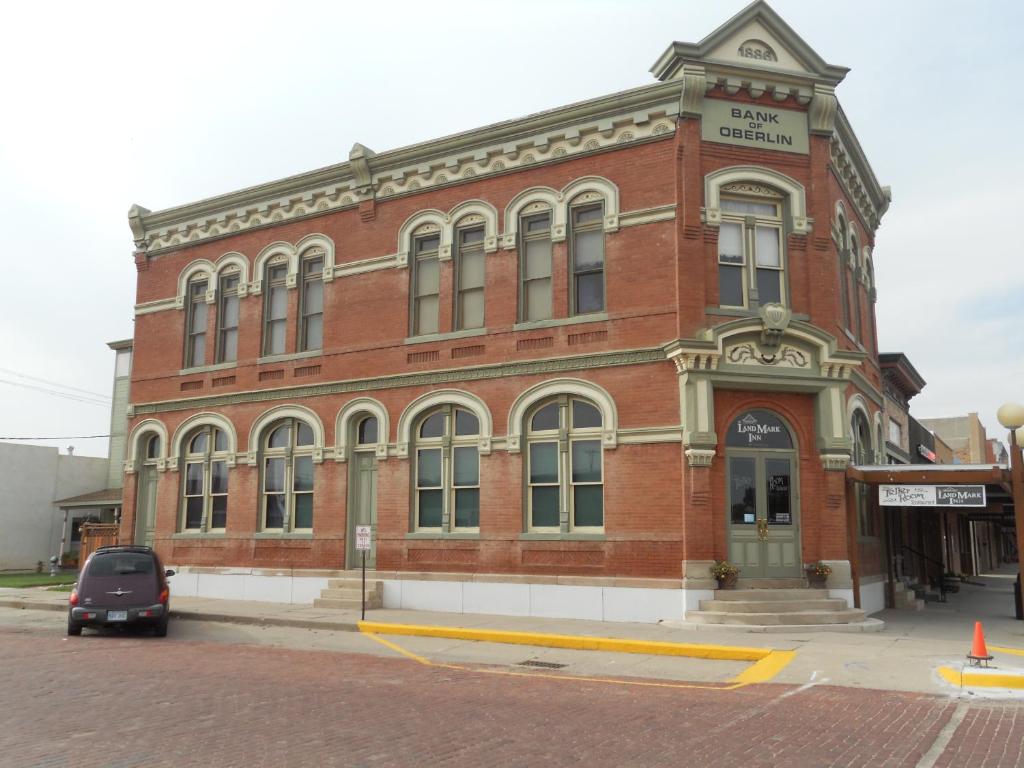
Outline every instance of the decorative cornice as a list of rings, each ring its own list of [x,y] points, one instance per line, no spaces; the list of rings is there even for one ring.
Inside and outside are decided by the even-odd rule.
[[[712,466],[713,461],[716,451],[712,449],[696,449],[690,448],[685,451],[689,467],[708,467]]]
[[[663,362],[666,358],[661,348],[638,349],[569,357],[544,359],[466,368],[461,368],[321,383],[306,386],[258,390],[195,398],[132,404],[136,415],[226,406],[241,403],[292,400],[333,394],[443,384],[518,376]]]
[[[677,204],[671,204],[644,209],[640,209],[620,214],[618,222],[620,228],[635,226],[672,220],[676,218]]]
[[[832,165],[840,182],[850,201],[856,208],[867,228],[872,232],[876,230],[891,201],[891,188],[880,185],[841,107],[839,107],[836,117],[836,128],[830,144]]]
[[[824,471],[845,471],[850,461],[850,456],[846,454],[819,454]]]
[[[679,107],[680,83],[653,84],[431,141],[377,154],[356,143],[347,162],[155,213],[134,205],[129,215],[136,246],[149,255],[251,229],[355,207],[364,199],[380,200],[476,178],[557,161],[570,157],[672,136]]]

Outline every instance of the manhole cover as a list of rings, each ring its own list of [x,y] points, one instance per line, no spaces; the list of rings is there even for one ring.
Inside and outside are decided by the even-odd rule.
[[[523,666],[547,669],[560,669],[568,666],[565,664],[535,660],[526,660],[528,661],[521,662],[516,665]]]

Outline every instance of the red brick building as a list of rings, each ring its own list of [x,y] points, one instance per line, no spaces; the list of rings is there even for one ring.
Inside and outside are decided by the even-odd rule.
[[[847,69],[828,64],[764,3],[756,2],[697,44],[674,43],[655,62],[653,84],[378,155],[357,143],[346,163],[168,210],[131,210],[138,284],[123,527],[125,537],[153,543],[166,562],[180,566],[177,591],[309,601],[329,571],[355,567],[354,525],[374,525],[370,563],[385,582],[385,603],[459,610],[636,619],[677,618],[715,587],[707,569],[715,558],[736,561],[745,579],[802,578],[807,562],[829,561],[833,594],[853,600],[849,547],[871,545],[871,531],[849,530],[844,473],[852,451],[870,459],[881,451],[881,386],[875,335],[872,244],[890,194],[878,183],[834,94]],[[860,588],[872,582],[869,556]]]

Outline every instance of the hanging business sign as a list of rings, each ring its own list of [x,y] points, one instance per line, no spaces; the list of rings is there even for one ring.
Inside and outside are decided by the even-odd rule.
[[[781,109],[760,104],[747,104],[719,99],[706,98],[701,121],[701,136],[704,141],[723,143],[756,148],[807,154],[809,150],[807,113],[793,110]]]
[[[925,507],[985,507],[987,503],[984,485],[880,485],[879,490],[879,501],[882,506]]]

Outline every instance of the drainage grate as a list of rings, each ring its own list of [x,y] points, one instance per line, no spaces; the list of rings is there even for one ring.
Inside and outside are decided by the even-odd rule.
[[[567,664],[558,663],[535,660],[526,660],[528,661],[521,662],[516,665],[523,666],[547,669],[560,669],[566,667]]]

